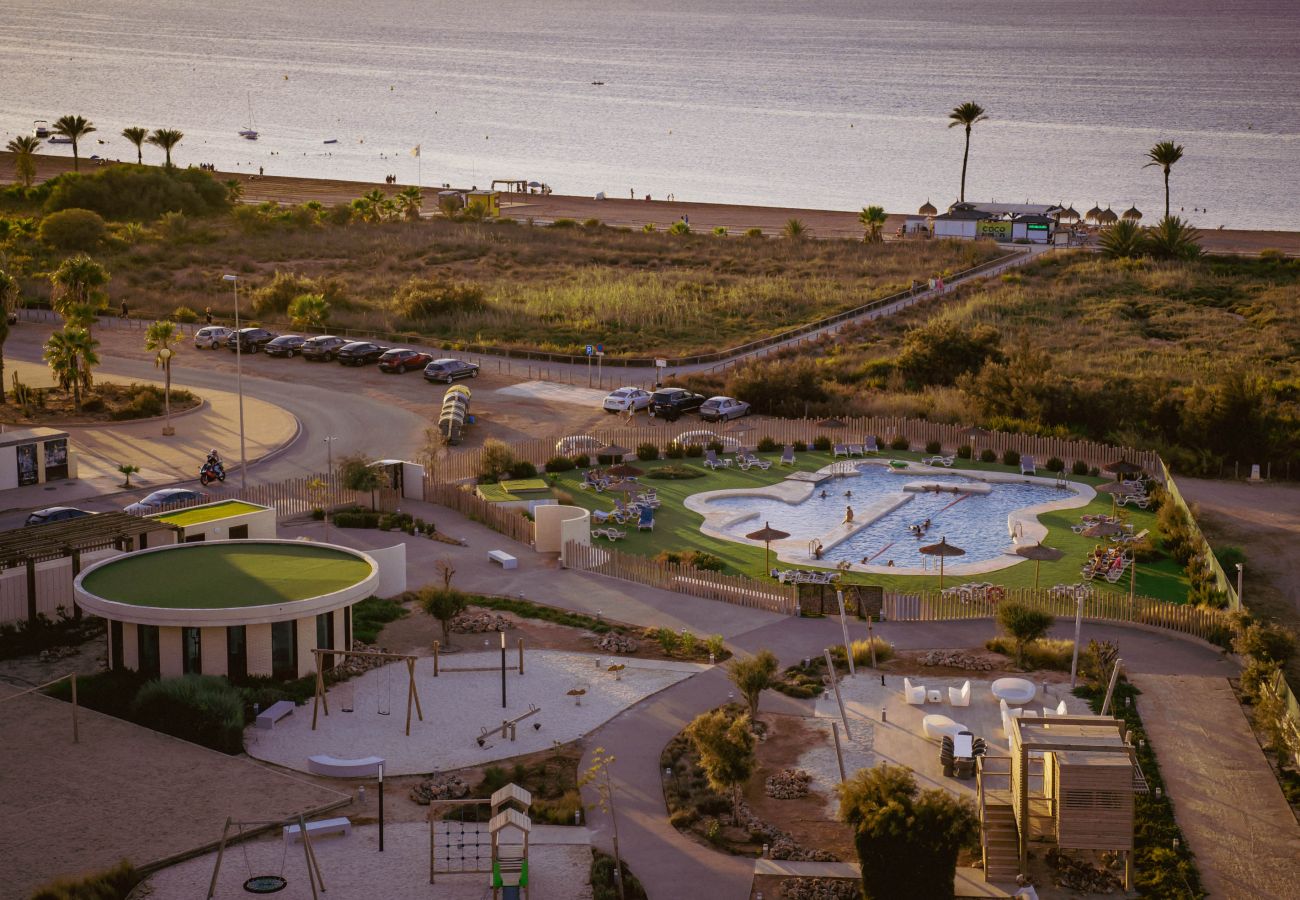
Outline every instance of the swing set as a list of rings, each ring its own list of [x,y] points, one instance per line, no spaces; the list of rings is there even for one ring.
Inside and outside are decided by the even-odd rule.
[[[372,651],[347,651],[317,648],[312,651],[315,655],[316,669],[315,689],[311,730],[316,730],[319,709],[323,707],[325,716],[329,716],[328,700],[324,678],[323,655],[347,657],[349,656],[393,660],[405,660],[407,669],[408,679],[405,732],[406,736],[410,735],[412,708],[416,713],[420,721],[424,721],[415,678],[416,656]],[[387,688],[390,676],[385,667],[381,667],[378,676],[381,683],[377,701],[377,712],[381,715],[390,715]],[[342,711],[351,712],[350,703],[344,702]]]
[[[290,841],[286,835],[283,841],[283,850],[278,873],[272,874],[255,874],[249,854],[245,829],[254,829],[247,836],[251,837],[259,830],[270,828],[286,828],[295,824],[303,843],[305,863],[313,900],[318,900],[318,890],[324,893],[325,887],[319,865],[311,844],[308,827],[303,814],[280,821],[238,821],[228,817],[222,832],[209,889],[206,896],[210,900],[214,897],[227,843],[233,840],[241,843],[247,876],[242,885],[244,892],[252,894],[269,894],[281,892],[289,885],[284,875]],[[232,839],[230,832],[232,827],[238,829]]]

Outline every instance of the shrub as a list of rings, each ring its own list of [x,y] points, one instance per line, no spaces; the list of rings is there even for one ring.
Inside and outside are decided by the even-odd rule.
[[[1080,476],[1087,476],[1089,473],[1089,466],[1087,462],[1082,460],[1076,460],[1073,464],[1071,470],[1073,475]]]
[[[677,650],[678,638],[677,633],[666,627],[661,627],[653,631],[652,637],[659,644],[662,651],[667,655],[671,655]]]
[[[704,551],[676,551],[666,550],[661,552],[654,557],[655,561],[664,564],[676,564],[688,566],[703,570],[716,571],[721,571],[725,568],[723,561],[715,555]]]
[[[703,457],[705,448],[698,444],[692,443],[685,448],[685,453],[686,457],[695,458]]]
[[[90,173],[66,173],[48,182],[49,194],[44,204],[46,213],[75,208],[90,210],[107,219],[142,221],[152,221],[167,212],[178,212],[197,217],[226,211],[231,207],[227,189],[205,171],[196,169],[163,169],[151,166],[115,165]]]
[[[750,238],[762,239],[764,236],[762,229],[758,227],[751,227],[744,232],[745,237]]]
[[[1002,463],[1007,466],[1018,466],[1020,463],[1020,455],[1016,450],[1008,449],[1002,454]]]
[[[910,446],[908,439],[904,436],[898,434],[890,443],[890,448],[896,451],[907,451]]]
[[[719,237],[726,237],[728,234],[727,230],[725,226],[715,226],[712,230],[712,235]]]
[[[643,233],[653,233],[656,231],[656,227],[655,223],[648,222],[643,224],[642,229]]]
[[[509,472],[517,460],[508,444],[494,438],[487,438],[481,448],[478,474],[481,480],[494,481],[503,473]]]
[[[636,449],[636,455],[638,460],[649,461],[657,460],[660,455],[659,449],[657,444],[652,442],[646,442],[638,445]]]
[[[592,888],[592,900],[646,900],[647,895],[639,880],[628,867],[626,862],[620,860],[619,871],[619,879],[615,880],[615,861],[613,857],[596,848],[592,848],[592,860],[589,872],[589,881]],[[619,881],[622,881],[622,893],[619,889]]]
[[[871,664],[872,657],[871,652],[872,645],[874,645],[876,662],[880,663],[892,659],[894,655],[894,646],[882,637],[873,635],[869,640],[855,640],[850,644],[855,666],[866,666]]]
[[[596,217],[585,219],[582,224],[584,229],[596,229],[601,227],[603,223]]]
[[[714,438],[714,439],[709,440],[705,446],[708,450],[712,450],[716,453],[724,452],[725,446],[721,439]]]
[[[270,283],[258,288],[252,292],[252,309],[256,316],[274,316],[287,314],[290,304],[298,297],[307,294],[321,295],[330,306],[339,307],[348,305],[341,283],[331,279],[319,280],[295,273],[276,271]]]
[[[1057,457],[1052,457],[1048,459],[1045,468],[1051,472],[1060,473],[1064,471],[1065,467],[1064,461]]]
[[[244,709],[239,691],[223,678],[203,675],[187,675],[180,678],[152,681],[142,687],[132,705],[132,720],[146,727],[229,754],[236,754],[243,751]]]
[[[798,453],[806,452],[808,449],[808,444],[804,441],[798,440],[793,443],[793,449]]]
[[[1042,640],[1033,642],[1024,648],[1022,665],[1029,670],[1043,670],[1069,671],[1072,662],[1074,645],[1072,641],[1064,639]],[[1010,657],[1016,654],[1015,642],[1010,637],[998,636],[985,641],[985,649]]]
[[[668,233],[674,235],[686,235],[691,233],[691,228],[687,222],[679,220],[671,224],[668,230]]]
[[[757,451],[767,453],[775,452],[780,448],[776,441],[769,436],[764,436],[757,442]]]
[[[29,900],[125,900],[143,877],[128,860],[123,860],[114,867],[97,873],[58,879],[39,886]]]
[[[558,218],[553,221],[549,227],[559,229],[568,229],[577,228],[579,224],[576,219],[570,218]]]
[[[199,318],[198,312],[184,305],[176,307],[172,314],[171,318],[177,322],[188,324],[197,322]]]
[[[1014,640],[1016,647],[1016,660],[1019,665],[1025,665],[1025,648],[1030,644],[1043,638],[1050,630],[1054,622],[1054,618],[1050,613],[1025,604],[1013,601],[1003,601],[997,608],[996,619],[999,626]]]
[[[655,468],[647,473],[646,478],[665,480],[683,480],[703,477],[705,473],[695,467],[680,465],[666,465]]]
[[[1233,649],[1238,653],[1261,661],[1283,665],[1287,663],[1296,652],[1296,640],[1291,631],[1284,626],[1270,623],[1254,623],[1243,629],[1233,644]]]
[[[980,461],[986,463],[995,463],[998,457],[995,451],[990,448],[987,448],[980,453]]]
[[[941,453],[942,449],[941,443],[937,441],[930,441],[926,443],[925,448],[926,452],[930,454],[937,454]]]
[[[962,459],[970,459],[972,456],[972,448],[968,443],[957,446],[956,453],[957,458]]]
[[[395,314],[406,319],[418,321],[452,314],[482,310],[485,306],[485,292],[483,287],[477,283],[446,278],[424,278],[412,277],[396,291],[390,303],[391,308]]]
[[[508,473],[511,479],[522,479],[533,478],[537,476],[537,470],[534,464],[525,460],[516,460],[511,465]]]
[[[40,224],[39,233],[40,239],[59,250],[70,251],[87,251],[96,249],[104,239],[106,232],[105,220],[99,214],[85,209],[69,208],[51,214],[45,217]]]
[[[334,513],[331,519],[334,525],[341,528],[378,528],[380,519],[380,513],[364,510],[347,510]]]
[[[590,458],[588,454],[577,454],[571,457],[574,467],[579,468],[586,468],[590,466]]]
[[[683,459],[686,453],[686,448],[674,440],[666,447],[665,456],[669,459]]]
[[[832,448],[832,441],[828,436],[820,435],[814,439],[813,447],[816,451],[825,452],[829,452]]]
[[[556,456],[547,460],[544,466],[545,472],[552,473],[570,471],[575,468],[575,464],[570,458],[562,456]]]

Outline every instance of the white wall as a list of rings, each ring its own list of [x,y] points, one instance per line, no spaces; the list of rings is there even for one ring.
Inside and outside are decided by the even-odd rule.
[[[228,540],[231,528],[247,525],[249,529],[248,539],[274,539],[278,538],[275,509],[267,509],[235,515],[224,518],[184,527],[184,536],[188,538],[202,533],[205,541]]]
[[[160,674],[162,678],[170,678],[179,677],[183,674],[181,631],[180,627],[168,626],[159,627],[159,652]]]
[[[945,237],[972,238],[976,237],[977,220],[953,220],[935,219],[934,224],[934,237],[939,238]]]
[[[272,673],[272,650],[271,627],[269,623],[248,625],[246,629],[247,649],[247,667],[249,675],[270,677]]]
[[[71,616],[74,608],[72,561],[70,557],[36,564],[36,608],[38,613],[54,618],[60,604]],[[19,566],[0,573],[0,623],[26,620],[28,614],[27,597],[27,575],[25,566]],[[83,553],[81,557],[82,570],[96,562],[121,555],[121,551],[107,549]]]
[[[373,558],[378,566],[378,581],[373,590],[374,595],[383,598],[393,597],[404,592],[407,588],[406,557],[406,545],[400,543],[392,547],[366,550],[367,554]],[[341,639],[337,646],[343,650]]]
[[[228,675],[227,631],[226,627],[202,627],[200,633],[203,674],[218,675]]]

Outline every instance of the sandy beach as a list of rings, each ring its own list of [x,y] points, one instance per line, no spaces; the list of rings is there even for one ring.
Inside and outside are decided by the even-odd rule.
[[[694,231],[708,231],[721,225],[734,233],[757,227],[768,233],[778,233],[790,217],[801,220],[815,238],[857,238],[863,233],[854,211],[651,200],[612,197],[604,200],[560,194],[542,195],[502,194],[502,213],[515,218],[549,222],[563,217],[582,221],[593,217],[608,225],[638,227],[650,222],[664,228],[686,215]],[[351,200],[375,188],[392,194],[410,185],[265,175],[261,176],[219,171],[213,174],[221,180],[237,179],[244,184],[243,200],[254,203],[270,201],[291,204],[317,201],[328,206]],[[1266,249],[1277,249],[1289,255],[1300,255],[1300,231],[1237,230],[1202,230],[1202,244],[1208,252],[1254,254]],[[71,169],[71,160],[57,157],[37,156],[37,180],[47,179]],[[14,183],[12,154],[0,152],[0,184]],[[434,173],[425,184],[427,208],[432,208],[439,181]],[[884,229],[890,235],[902,224],[906,212],[893,212]],[[83,160],[83,171],[93,171],[95,163]],[[458,185],[462,190],[474,186]]]

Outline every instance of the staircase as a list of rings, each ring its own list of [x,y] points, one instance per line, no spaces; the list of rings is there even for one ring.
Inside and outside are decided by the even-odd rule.
[[[984,864],[986,881],[1007,883],[1014,882],[1020,872],[1019,859],[1019,835],[1012,808],[1009,804],[985,802],[983,809],[983,832]]]

